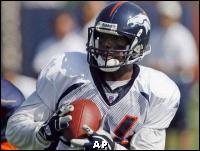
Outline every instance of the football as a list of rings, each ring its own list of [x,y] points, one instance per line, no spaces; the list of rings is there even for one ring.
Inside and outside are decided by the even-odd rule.
[[[83,125],[86,124],[95,131],[97,131],[100,126],[101,122],[101,114],[98,108],[95,103],[90,100],[84,99],[78,99],[80,100],[76,100],[70,104],[74,105],[74,111],[70,113],[66,114],[72,116],[72,121],[69,122],[69,127],[64,130],[63,135],[67,140],[81,138],[86,138],[87,136],[87,135],[82,128]]]

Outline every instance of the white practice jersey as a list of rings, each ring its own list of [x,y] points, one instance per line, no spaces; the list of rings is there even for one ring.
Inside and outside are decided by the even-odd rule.
[[[129,82],[125,85],[112,90],[101,77],[101,71],[89,67],[86,55],[76,52],[67,52],[55,57],[44,67],[37,81],[36,90],[22,105],[9,120],[6,133],[8,140],[19,148],[26,149],[41,149],[49,147],[45,143],[39,142],[35,139],[35,136],[42,123],[46,121],[52,113],[56,111],[62,104],[69,103],[81,98],[86,99],[91,99],[98,106],[102,116],[106,114],[106,119],[104,125],[104,129],[110,133],[115,141],[119,143],[124,142],[130,142],[125,146],[130,146],[126,149],[164,149],[165,139],[165,130],[169,125],[175,114],[179,105],[180,94],[178,88],[175,83],[171,80],[163,73],[153,69],[144,66],[134,65],[134,74]],[[68,140],[64,140],[61,136],[61,140],[58,144],[57,149],[66,149],[69,147],[64,143]],[[123,149],[122,145],[118,145],[119,149]]]

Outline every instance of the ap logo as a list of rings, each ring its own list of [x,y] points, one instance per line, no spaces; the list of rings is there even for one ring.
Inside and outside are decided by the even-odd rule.
[[[98,141],[95,141],[93,147],[95,149],[108,150],[108,143],[106,141],[102,141],[101,145]]]

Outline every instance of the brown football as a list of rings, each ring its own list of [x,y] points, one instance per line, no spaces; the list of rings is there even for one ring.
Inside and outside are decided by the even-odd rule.
[[[70,112],[71,113],[67,114],[72,116],[72,121],[69,122],[69,127],[64,130],[63,135],[67,140],[78,138],[86,138],[87,136],[87,135],[82,128],[83,125],[86,124],[95,131],[96,131],[99,129],[101,122],[101,114],[98,108],[95,103],[90,100],[84,99],[78,99],[80,100],[76,100],[70,104],[74,105],[74,111]]]

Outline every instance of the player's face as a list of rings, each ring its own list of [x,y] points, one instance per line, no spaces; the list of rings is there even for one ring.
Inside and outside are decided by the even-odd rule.
[[[120,61],[124,59],[123,56],[123,52],[124,54],[123,50],[126,50],[126,48],[129,42],[128,38],[122,36],[118,36],[102,33],[100,33],[99,40],[99,49],[101,49],[101,51],[105,51],[105,53],[103,52],[101,52],[103,60],[104,59],[105,60],[106,55],[108,58],[107,57],[108,61],[110,59],[118,59]]]

